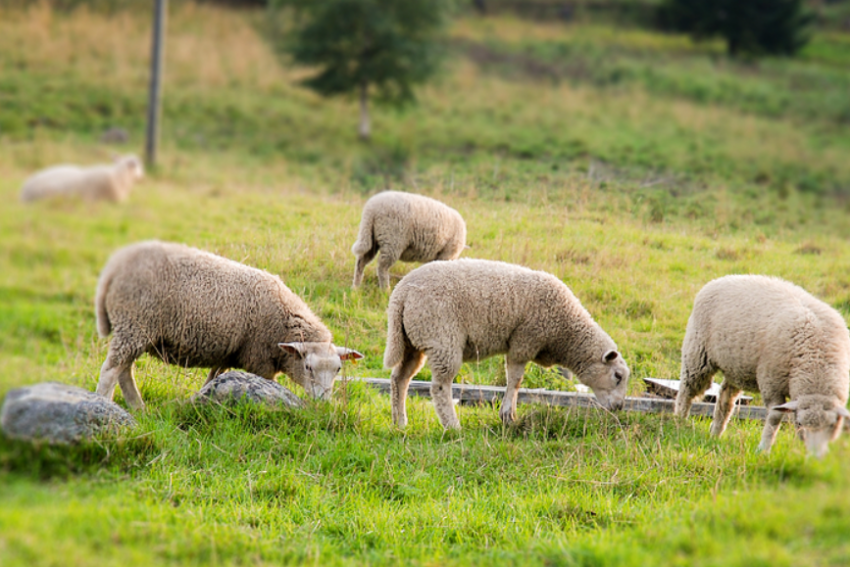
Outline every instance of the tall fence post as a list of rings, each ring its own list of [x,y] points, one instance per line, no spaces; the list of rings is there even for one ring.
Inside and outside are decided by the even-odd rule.
[[[161,94],[162,86],[162,66],[164,33],[167,0],[155,0],[152,36],[151,61],[151,68],[146,136],[146,163],[148,168],[153,169],[156,165],[156,160],[159,131]]]

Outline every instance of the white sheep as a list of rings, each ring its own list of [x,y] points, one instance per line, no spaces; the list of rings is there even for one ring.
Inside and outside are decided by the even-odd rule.
[[[111,399],[117,382],[129,406],[140,410],[144,406],[133,376],[134,361],[145,352],[168,363],[189,367],[211,367],[208,381],[232,366],[271,380],[282,371],[316,398],[328,398],[342,360],[363,358],[359,352],[331,344],[332,334],[307,305],[274,275],[188,246],[156,241],[146,241],[122,248],[109,259],[99,278],[95,301],[98,332],[103,338],[114,332],[98,383],[97,393]]]
[[[710,430],[712,435],[721,436],[732,414],[735,401],[742,390],[759,391],[769,411],[758,450],[769,453],[784,413],[795,412],[797,428],[805,442],[809,453],[820,457],[826,453],[828,442],[836,437],[849,414],[845,407],[849,392],[849,331],[839,313],[801,288],[778,278],[750,275],[731,275],[711,281],[698,293],[688,322],[682,349],[681,385],[674,412],[683,418],[688,415],[693,400],[711,386],[713,375],[720,369],[724,377]]]
[[[387,290],[390,286],[389,268],[399,260],[406,262],[430,262],[436,260],[455,260],[465,248],[466,228],[464,220],[456,210],[432,198],[403,192],[385,191],[370,198],[364,206],[357,240],[351,250],[357,256],[352,287],[357,287],[361,284],[365,266],[374,259],[380,249],[381,255],[378,262],[378,273],[379,287]]]
[[[135,181],[142,178],[144,173],[141,161],[135,155],[126,155],[117,158],[112,165],[100,165],[85,167],[70,165],[61,165],[48,168],[38,172],[27,179],[23,184],[20,197],[21,201],[28,202],[46,198],[62,196],[76,196],[90,201],[103,200],[118,202],[124,201],[129,195]]]
[[[405,402],[410,381],[428,358],[433,375],[431,393],[439,420],[446,429],[461,427],[451,400],[451,384],[463,362],[479,360],[505,353],[507,387],[499,414],[505,423],[515,420],[517,393],[526,365],[530,360],[544,366],[560,365],[573,372],[580,381],[592,388],[600,404],[609,409],[621,409],[626,394],[629,371],[614,342],[592,318],[565,284],[551,274],[497,261],[462,259],[451,262],[436,262],[419,267],[404,277],[391,294],[388,310],[388,336],[384,359],[385,366],[391,369],[391,400],[393,422],[403,428],[407,423]]]

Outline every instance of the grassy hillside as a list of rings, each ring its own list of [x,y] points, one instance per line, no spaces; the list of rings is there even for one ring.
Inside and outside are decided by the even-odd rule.
[[[182,241],[279,274],[327,323],[337,340],[365,352],[366,359],[345,369],[348,376],[389,376],[382,366],[387,296],[375,287],[374,264],[361,290],[350,290],[354,241],[362,205],[370,194],[389,186],[437,196],[462,212],[467,221],[471,257],[499,259],[549,271],[563,279],[619,345],[633,372],[632,394],[641,393],[641,376],[678,377],[681,340],[694,295],[707,280],[730,273],[767,273],[796,282],[849,317],[848,116],[847,36],[819,35],[802,59],[743,65],[724,60],[717,45],[695,45],[684,38],[606,27],[521,22],[508,18],[463,18],[451,29],[451,55],[442,78],[420,92],[420,105],[404,111],[377,109],[372,144],[357,144],[355,102],[321,99],[296,85],[305,72],[278,58],[266,38],[265,14],[178,2],[169,15],[162,162],[121,206],[64,200],[24,205],[16,201],[21,181],[35,169],[58,162],[102,162],[113,151],[141,151],[147,74],[148,14],[136,11],[59,13],[43,3],[27,9],[0,8],[0,247],[0,391],[52,379],[93,389],[109,342],[96,336],[92,305],[98,272],[114,249],[148,237]],[[771,456],[754,454],[762,424],[734,422],[723,439],[710,439],[707,420],[522,407],[518,426],[502,427],[493,408],[460,408],[463,432],[444,435],[428,401],[409,401],[411,427],[404,433],[391,428],[389,401],[355,383],[340,387],[334,403],[284,415],[254,408],[197,411],[184,403],[206,376],[205,369],[178,369],[143,356],[136,375],[149,409],[132,435],[69,448],[32,447],[0,437],[0,564],[98,564],[300,564],[737,565],[846,565],[849,557],[849,442],[845,434],[824,461],[811,461],[787,426]],[[458,380],[496,385],[505,380],[500,358],[464,366]],[[523,386],[573,389],[557,372],[529,366]],[[98,143],[101,131],[114,125],[129,130],[131,142],[123,147]],[[416,266],[399,264],[391,271],[397,279]]]

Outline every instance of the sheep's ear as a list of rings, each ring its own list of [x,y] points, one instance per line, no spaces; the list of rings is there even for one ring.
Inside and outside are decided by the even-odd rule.
[[[336,347],[338,355],[339,355],[341,360],[350,360],[355,361],[364,358],[364,355],[363,355],[357,351],[343,347]]]
[[[784,404],[778,405],[771,408],[772,411],[775,410],[783,412],[795,412],[798,408],[798,401],[791,401]]]
[[[605,363],[610,363],[617,359],[618,355],[619,356],[617,351],[615,350],[609,350],[603,355],[602,360]]]
[[[304,355],[305,347],[304,343],[298,342],[294,342],[292,343],[279,343],[278,346],[285,351],[291,354],[295,354],[300,356]]]
[[[836,410],[837,414],[847,419],[851,419],[851,415],[847,409],[843,406],[839,405],[837,405]]]

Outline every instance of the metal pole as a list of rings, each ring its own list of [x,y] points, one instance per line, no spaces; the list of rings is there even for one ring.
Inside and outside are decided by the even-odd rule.
[[[147,118],[146,143],[146,163],[148,168],[153,169],[156,164],[156,157],[158,141],[160,114],[162,64],[163,46],[163,30],[165,26],[166,8],[167,0],[155,0],[151,55],[151,69],[149,93],[149,100]]]

